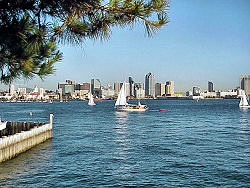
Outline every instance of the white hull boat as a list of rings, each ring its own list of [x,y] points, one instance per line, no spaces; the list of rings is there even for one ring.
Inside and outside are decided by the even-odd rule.
[[[125,82],[124,82],[120,91],[118,95],[118,96],[117,100],[115,104],[115,108],[119,111],[134,112],[143,112],[147,110],[148,109],[147,105],[142,105],[139,100],[138,105],[130,104],[127,103],[126,96],[126,91]]]
[[[118,111],[134,112],[143,112],[147,110],[149,108],[145,105],[140,105],[142,106],[134,105],[127,105],[123,106],[118,106],[116,107]]]

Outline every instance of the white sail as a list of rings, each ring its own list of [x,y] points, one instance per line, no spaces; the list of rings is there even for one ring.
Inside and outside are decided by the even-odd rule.
[[[248,106],[248,103],[247,98],[245,92],[243,96],[242,99],[243,97],[242,105],[244,106]]]
[[[242,95],[240,101],[239,106],[242,106],[243,104],[243,98]]]
[[[126,96],[126,88],[125,83],[124,81],[121,89],[118,95],[117,102],[116,100],[115,106],[127,105]]]
[[[90,92],[88,98],[89,96],[89,100],[88,105],[92,106],[97,104],[94,103],[94,101],[93,96]]]
[[[249,105],[247,99],[245,92],[243,91],[241,96],[241,100],[240,101],[239,106],[248,106]]]

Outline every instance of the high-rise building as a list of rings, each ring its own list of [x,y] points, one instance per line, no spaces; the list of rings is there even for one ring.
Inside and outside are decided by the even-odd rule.
[[[90,91],[90,83],[84,83],[80,84],[76,84],[76,90],[86,90]]]
[[[66,83],[74,85],[76,85],[76,81],[68,80],[66,80]]]
[[[155,86],[155,96],[161,96],[165,95],[165,84],[161,83],[156,83]]]
[[[116,82],[114,83],[114,87],[115,95],[117,95],[120,91],[121,87],[121,83],[120,82]]]
[[[135,98],[140,99],[146,98],[145,97],[145,91],[142,87],[140,88],[136,88],[134,92],[135,92]]]
[[[133,77],[129,77],[129,84],[130,92],[130,96],[134,96],[134,82],[132,78]]]
[[[91,79],[91,91],[93,95],[94,96],[101,97],[101,83],[99,79]]]
[[[200,88],[198,87],[193,87],[193,96],[200,96]]]
[[[45,89],[43,88],[39,88],[39,92],[40,98],[43,98],[45,93]]]
[[[165,88],[167,88],[165,90],[165,94],[169,96],[174,95],[174,81],[167,81],[166,84]]]
[[[72,95],[74,92],[74,85],[72,84],[66,84],[62,86],[62,94],[65,95]]]
[[[17,91],[19,95],[24,95],[28,92],[26,92],[26,88],[18,88]]]
[[[213,82],[208,81],[208,92],[213,92],[214,90],[213,86]]]
[[[10,84],[9,87],[9,93],[11,96],[15,94],[15,91],[14,84]]]
[[[249,97],[250,97],[250,75],[241,75],[240,78],[240,89],[245,90],[246,95]]]
[[[125,83],[126,92],[126,96],[130,96],[130,84],[129,83]]]
[[[148,73],[147,75],[146,73],[145,80],[145,95],[149,97],[149,96],[151,97],[155,97],[155,78],[153,74],[152,73]]]
[[[75,90],[75,85],[73,84],[68,83],[70,82],[59,82],[58,85],[58,90],[60,90],[62,94],[62,96],[66,96],[65,95],[69,96],[73,94]]]

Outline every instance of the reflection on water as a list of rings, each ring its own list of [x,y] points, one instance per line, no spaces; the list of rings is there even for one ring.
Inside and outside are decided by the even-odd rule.
[[[240,108],[241,111],[247,113],[248,112],[248,108]]]
[[[15,179],[26,174],[31,173],[33,174],[37,169],[37,171],[41,168],[45,168],[43,167],[47,163],[43,161],[51,161],[49,160],[52,154],[51,151],[51,140],[47,140],[47,141],[19,155],[15,158],[11,160],[4,162],[0,164],[0,183],[5,180],[8,179],[13,178]]]
[[[116,118],[116,127],[120,125],[125,126],[126,126],[126,125],[128,118],[128,112],[115,112]]]
[[[126,174],[130,174],[128,173],[127,173],[131,167],[131,164],[126,164],[129,162],[127,162],[129,158],[129,152],[131,149],[131,147],[130,142],[131,144],[130,135],[130,130],[127,125],[129,117],[129,114],[126,112],[116,112],[116,122],[114,130],[115,130],[116,135],[114,139],[115,144],[116,142],[116,147],[114,155],[114,159],[120,161],[119,169],[116,170],[119,172],[117,172],[120,176],[125,178]]]
[[[240,116],[241,114],[240,119],[241,127],[246,127],[248,123],[248,109],[246,108],[240,108],[241,112]]]

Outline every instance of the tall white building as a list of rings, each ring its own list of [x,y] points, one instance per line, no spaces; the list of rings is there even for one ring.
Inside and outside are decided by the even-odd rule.
[[[148,73],[147,75],[146,73],[145,80],[145,94],[146,96],[155,97],[155,77],[152,73]]]
[[[43,88],[39,88],[39,92],[40,98],[43,98],[45,93],[45,89]]]
[[[26,92],[26,88],[18,88],[17,91],[19,95],[24,95],[28,92]]]
[[[165,91],[166,95],[171,95],[169,96],[174,95],[174,81],[167,81],[166,84],[166,90]]]
[[[101,97],[101,83],[99,79],[91,79],[91,91],[94,96]]]
[[[10,84],[9,87],[9,93],[11,96],[15,94],[15,91],[14,84]]]
[[[125,83],[126,92],[126,96],[130,96],[130,84],[129,83]]]
[[[161,96],[165,95],[165,84],[161,83],[156,83],[155,86],[155,96]]]
[[[115,82],[114,85],[114,90],[116,96],[120,91],[121,85],[121,83],[119,82]]]
[[[135,98],[140,99],[146,98],[145,97],[145,90],[142,88],[136,88],[134,92],[135,94]]]

